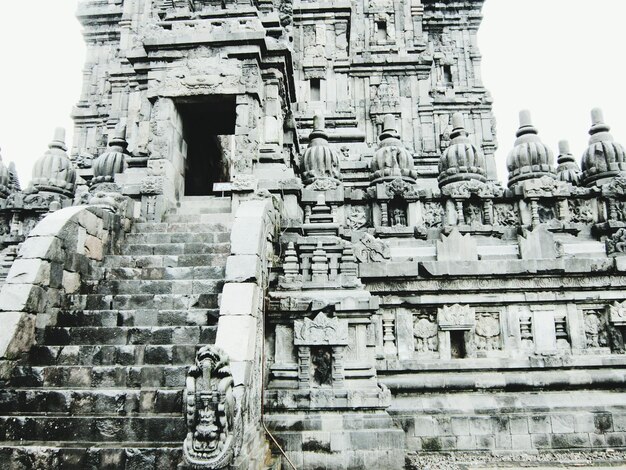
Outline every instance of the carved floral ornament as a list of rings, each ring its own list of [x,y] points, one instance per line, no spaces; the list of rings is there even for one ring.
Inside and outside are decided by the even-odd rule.
[[[348,324],[346,320],[341,320],[337,317],[329,318],[324,312],[320,312],[313,320],[306,318],[294,321],[294,344],[298,346],[346,345],[348,344]]]
[[[438,310],[437,321],[441,330],[469,330],[473,328],[475,324],[475,314],[474,309],[467,305],[456,304],[451,306],[445,306]]]
[[[241,408],[238,404],[233,392],[233,380],[228,358],[225,353],[213,345],[202,347],[197,353],[195,365],[190,368],[186,382],[185,401],[188,432],[183,445],[184,459],[195,468],[219,469],[228,467],[239,452],[241,432]]]

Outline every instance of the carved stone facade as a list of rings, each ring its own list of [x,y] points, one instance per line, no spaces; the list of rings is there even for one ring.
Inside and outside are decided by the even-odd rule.
[[[34,401],[24,384],[44,387],[62,378],[83,387],[75,396],[63,396],[69,414],[96,420],[99,463],[113,458],[102,449],[122,449],[119,455],[152,458],[145,448],[127,448],[135,437],[151,444],[168,432],[152,465],[219,469],[276,468],[289,460],[297,469],[403,468],[410,452],[489,451],[496,454],[546,450],[626,448],[626,402],[615,392],[626,385],[626,153],[611,135],[599,109],[593,111],[590,145],[579,164],[564,141],[557,156],[540,138],[527,110],[521,113],[517,139],[507,158],[508,184],[496,181],[494,157],[496,146],[491,101],[480,80],[480,54],[475,45],[483,1],[377,0],[330,2],[167,0],[84,0],[78,9],[88,47],[83,94],[74,112],[76,140],[68,153],[60,129],[35,167],[31,186],[22,191],[14,171],[0,162],[0,283],[11,265],[17,293],[33,275],[27,268],[36,254],[46,282],[32,291],[56,301],[53,311],[37,311],[43,302],[0,299],[0,313],[29,313],[38,336],[18,333],[0,346],[29,338],[31,349],[3,357],[3,423],[12,426],[3,441],[41,439],[73,423],[55,424],[59,397]],[[83,204],[95,205],[106,220],[123,213],[136,229],[104,256],[106,233],[93,236],[94,227],[73,224],[74,244],[90,252],[92,278],[81,283],[70,268],[85,262],[85,252],[60,260],[53,249],[42,254],[31,247],[41,239],[59,244],[51,229],[57,210]],[[14,404],[34,413],[35,426],[13,419]],[[44,455],[72,455],[72,442]],[[25,444],[15,451],[20,463],[31,450]],[[70,294],[60,295],[58,283],[74,287]],[[128,457],[119,468],[140,468]],[[135,389],[158,383],[155,393]],[[114,417],[99,415],[101,402]]]

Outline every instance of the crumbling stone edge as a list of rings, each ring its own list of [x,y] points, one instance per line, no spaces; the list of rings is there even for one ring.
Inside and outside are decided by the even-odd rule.
[[[76,206],[59,210],[48,215],[39,222],[24,241],[0,291],[0,318],[3,326],[0,332],[0,378],[10,372],[11,364],[30,349],[35,340],[35,328],[54,323],[66,296],[79,292],[82,278],[89,270],[90,261],[100,261],[122,241],[124,233],[130,230],[132,220],[127,214],[113,213],[102,208],[91,206]]]

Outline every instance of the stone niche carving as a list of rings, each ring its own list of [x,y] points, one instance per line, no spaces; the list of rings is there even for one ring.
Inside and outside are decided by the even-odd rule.
[[[438,310],[437,318],[437,322],[441,330],[471,330],[475,325],[476,321],[474,309],[467,305],[456,304],[451,306],[445,306]]]
[[[299,387],[302,389],[324,387],[341,387],[344,382],[344,351],[349,341],[348,322],[335,317],[331,318],[321,311],[313,320],[308,318],[294,321],[294,344],[298,349]],[[328,405],[332,405],[334,398],[327,396]],[[321,397],[317,396],[314,401]]]
[[[356,231],[360,230],[364,228],[368,225],[368,208],[364,205],[352,205],[346,219],[346,223],[348,227],[352,230]]]
[[[584,326],[586,341],[586,348],[595,348],[606,347],[609,345],[607,331],[606,312],[602,309],[589,309],[584,311]]]
[[[229,466],[239,451],[241,430],[241,411],[233,392],[233,380],[228,357],[217,347],[210,345],[202,348],[197,353],[195,365],[191,367],[188,373],[185,392],[187,425],[188,432],[184,442],[183,449],[185,460],[196,468],[221,469]]]
[[[504,203],[506,204],[499,204],[494,206],[494,225],[500,226],[511,227],[518,225],[519,221],[518,215],[514,204]]]

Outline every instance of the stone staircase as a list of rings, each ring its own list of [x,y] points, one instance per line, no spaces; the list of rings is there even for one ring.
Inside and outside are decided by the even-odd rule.
[[[93,266],[91,278],[83,282],[80,293],[69,298],[67,308],[58,313],[55,325],[37,329],[37,342],[24,362],[13,369],[11,377],[0,385],[0,469],[47,468],[175,469],[182,462],[182,443],[186,434],[182,400],[187,371],[194,362],[197,348],[215,342],[219,297],[223,283],[225,263],[230,251],[229,243],[231,215],[222,210],[200,215],[182,210],[182,214],[170,216],[165,223],[137,223],[127,238],[121,254],[106,256],[102,263]]]
[[[0,251],[0,285],[6,280],[9,271],[17,255],[17,246],[11,245]]]

